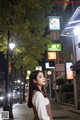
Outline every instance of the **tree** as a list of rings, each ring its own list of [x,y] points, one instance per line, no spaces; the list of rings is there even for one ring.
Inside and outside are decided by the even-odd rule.
[[[47,45],[49,38],[43,38],[44,28],[46,25],[47,21],[45,17],[45,13],[50,11],[52,6],[50,1],[49,0],[45,1],[47,0],[40,1],[42,0],[24,0],[25,1],[21,0],[17,1],[18,0],[8,0],[4,1],[0,1],[0,47],[0,51],[3,51],[6,55],[5,51],[7,42],[7,34],[9,30],[10,32],[10,38],[16,42],[17,48],[16,47],[14,56],[16,56],[17,63],[20,65],[19,62],[23,64],[26,64],[33,60],[35,64],[37,63],[38,59],[41,59],[42,55],[42,54],[47,47]],[[33,64],[32,65],[33,67]]]
[[[56,85],[60,86],[59,87],[59,96],[61,99],[62,93],[61,89],[64,84],[65,84],[65,79],[61,77],[57,78],[56,79]]]
[[[65,79],[60,77],[61,78],[56,78],[56,84],[59,85],[64,85],[65,83]]]

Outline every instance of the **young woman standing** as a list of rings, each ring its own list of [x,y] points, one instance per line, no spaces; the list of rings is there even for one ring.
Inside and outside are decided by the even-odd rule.
[[[47,99],[47,95],[45,91],[44,90],[44,86],[46,83],[46,79],[45,81],[44,75],[42,71],[36,70],[37,71],[33,71],[30,75],[29,84],[29,89],[28,102],[28,106],[29,108],[33,108],[34,114],[35,116],[33,120],[53,120],[52,117],[50,103],[48,97]]]

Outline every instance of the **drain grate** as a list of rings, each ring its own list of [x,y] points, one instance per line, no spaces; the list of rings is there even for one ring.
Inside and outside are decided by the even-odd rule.
[[[67,119],[71,117],[67,116],[58,116],[56,117],[56,116],[52,118],[54,119]]]

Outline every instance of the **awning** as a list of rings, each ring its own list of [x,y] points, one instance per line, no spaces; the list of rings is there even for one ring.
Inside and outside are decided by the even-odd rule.
[[[80,60],[76,62],[75,63],[75,64],[71,66],[71,69],[75,71],[80,70]]]
[[[78,25],[79,23],[80,25],[80,6],[78,7],[77,8],[68,22],[65,26],[61,34],[61,36],[70,36],[70,37],[74,34],[72,33],[74,28],[74,27]]]

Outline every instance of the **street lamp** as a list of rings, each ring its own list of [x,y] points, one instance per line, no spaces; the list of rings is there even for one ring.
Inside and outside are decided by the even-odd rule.
[[[6,65],[5,78],[5,99],[3,109],[3,111],[9,111],[8,97],[8,93],[9,79],[8,73],[9,67],[9,48],[10,34],[10,30],[8,30],[8,38],[7,47],[6,60]]]
[[[16,81],[20,84],[21,81],[20,80]]]
[[[42,66],[36,66],[36,70],[42,70]]]
[[[10,53],[11,61],[11,69],[10,70],[12,71],[9,71],[11,78],[10,91],[11,89],[10,93],[11,92],[10,102],[9,113],[9,117],[12,118],[13,118],[12,108],[13,102],[13,78],[14,68],[14,64],[12,58],[13,49],[15,48],[15,44],[12,42],[9,43],[10,52],[11,54]]]
[[[10,113],[11,110],[9,105],[8,96],[9,82],[9,55],[10,51],[9,47],[10,39],[10,28],[8,31],[8,35],[7,33],[8,37],[7,47],[6,56],[6,65],[5,78],[5,99],[3,109],[3,111],[9,111],[9,115],[10,115],[11,111]],[[11,117],[12,117],[13,116],[11,116]],[[10,117],[10,116],[9,116],[9,117]]]
[[[15,47],[15,43],[11,42],[10,41],[9,46],[9,47],[12,52]]]

